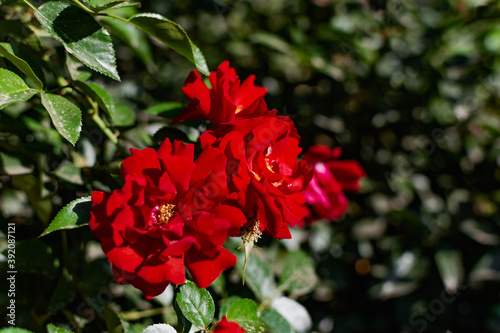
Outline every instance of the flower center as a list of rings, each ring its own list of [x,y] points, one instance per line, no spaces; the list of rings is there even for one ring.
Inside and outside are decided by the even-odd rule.
[[[164,224],[168,223],[171,218],[177,214],[175,207],[177,207],[175,205],[171,204],[163,204],[155,207],[152,212],[153,220],[157,223]]]

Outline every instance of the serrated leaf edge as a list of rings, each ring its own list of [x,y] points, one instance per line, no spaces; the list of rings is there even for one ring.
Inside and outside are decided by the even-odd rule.
[[[87,197],[82,197],[74,200],[69,203],[60,210],[49,225],[44,231],[38,238],[45,236],[55,231],[62,230],[75,229],[86,225],[88,224],[83,224],[76,226],[72,226],[74,225],[63,227],[61,228],[48,231],[54,222],[60,215],[66,209],[73,205],[73,206],[79,203],[91,201],[91,196],[85,196]]]
[[[115,69],[114,73],[110,71],[111,75],[109,73],[105,73],[101,70],[93,65],[92,63],[78,57],[76,55],[67,45],[57,34],[51,34],[50,31],[47,31],[53,38],[59,41],[63,45],[67,52],[73,55],[88,67],[102,74],[110,77],[118,81],[122,81],[121,80],[118,73],[116,67],[116,57],[114,47],[111,47],[111,54],[114,61],[113,62]],[[43,16],[44,19],[51,22],[40,10],[44,6],[51,3],[61,3],[78,8],[78,7],[63,2],[57,1],[50,1],[45,3],[37,9],[38,15]],[[109,41],[112,46],[112,40],[110,35],[108,31],[101,26],[98,22],[94,20],[101,28],[105,36],[109,37]],[[70,37],[57,26],[51,25],[54,30],[57,28],[57,33],[66,36]],[[82,10],[82,12],[89,16],[93,19],[89,14]],[[98,58],[97,60],[100,64],[101,63]]]

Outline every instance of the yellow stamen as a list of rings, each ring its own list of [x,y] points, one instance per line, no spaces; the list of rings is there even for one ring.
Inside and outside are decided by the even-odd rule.
[[[170,218],[177,214],[176,210],[175,209],[175,205],[171,204],[163,204],[160,206],[155,208],[154,213],[154,217],[156,221],[156,222],[160,223],[165,224],[169,222]]]

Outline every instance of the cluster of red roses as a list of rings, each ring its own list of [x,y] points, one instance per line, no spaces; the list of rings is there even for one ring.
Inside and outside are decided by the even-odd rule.
[[[121,166],[121,174],[125,181],[123,188],[109,193],[95,191],[92,196],[92,215],[90,226],[95,236],[101,240],[102,247],[112,265],[113,273],[118,282],[132,284],[150,298],[162,293],[169,283],[182,284],[186,281],[185,268],[189,271],[194,282],[201,288],[208,287],[223,271],[235,265],[237,258],[222,246],[229,236],[238,236],[250,232],[263,232],[272,237],[281,239],[292,237],[288,228],[319,217],[334,219],[340,217],[347,208],[347,201],[342,190],[357,190],[364,172],[355,161],[338,161],[341,150],[314,145],[299,162],[299,135],[290,117],[277,115],[275,110],[269,110],[263,98],[266,93],[265,88],[255,86],[253,75],[241,83],[235,71],[226,60],[210,77],[211,88],[207,87],[198,73],[194,70],[188,77],[183,91],[191,102],[174,123],[190,119],[206,119],[214,125],[199,137],[202,151],[194,161],[194,145],[166,139],[159,149],[131,150],[132,155],[124,160]],[[306,203],[314,210],[312,214]]]

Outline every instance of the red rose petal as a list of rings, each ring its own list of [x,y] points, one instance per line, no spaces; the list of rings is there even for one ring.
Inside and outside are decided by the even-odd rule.
[[[186,253],[185,260],[186,266],[191,274],[193,280],[199,288],[206,288],[211,285],[214,280],[220,275],[222,271],[232,267],[236,264],[236,257],[227,250],[221,247],[210,252],[209,252],[192,249]]]

